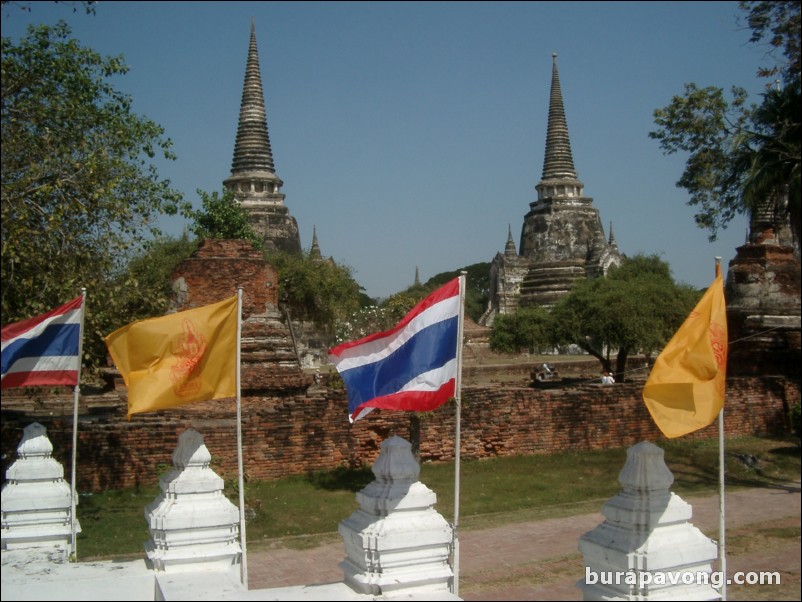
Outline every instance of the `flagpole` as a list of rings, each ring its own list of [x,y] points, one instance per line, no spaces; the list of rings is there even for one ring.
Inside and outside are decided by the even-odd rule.
[[[461,393],[463,338],[466,271],[462,271],[459,277],[460,297],[460,305],[458,325],[457,348],[457,373],[456,377],[455,398],[456,409],[455,418],[455,480],[454,505],[453,538],[453,585],[452,592],[455,596],[459,597],[459,537],[458,532],[459,526],[460,473],[461,439]]]
[[[84,323],[84,319],[86,308],[86,288],[81,288],[81,314],[79,330],[78,361],[76,384],[74,388],[73,429],[71,473],[71,505],[70,518],[71,540],[71,553],[73,561],[77,561],[76,507],[77,503],[76,481],[77,451],[77,445],[78,439],[77,435],[81,372]]]
[[[241,352],[241,327],[242,305],[242,287],[237,288],[237,330],[236,353],[236,391],[237,437],[238,477],[240,526],[240,534],[242,554],[241,569],[241,580],[244,587],[248,591],[248,574],[244,492],[244,476],[242,442],[241,411],[241,370],[240,366]]]
[[[718,416],[719,446],[719,540],[718,544],[719,550],[719,567],[722,575],[721,588],[720,594],[722,602],[727,600],[726,588],[727,574],[726,551],[726,531],[725,508],[725,448],[724,425],[724,407],[722,406]],[[719,277],[721,270],[721,257],[717,256],[715,259],[715,276]]]
[[[724,425],[724,412],[722,407],[719,413],[718,421],[719,429],[719,478],[720,482],[719,503],[719,567],[722,575],[721,588],[720,594],[722,602],[727,600],[726,590],[727,576],[726,549],[725,494]]]

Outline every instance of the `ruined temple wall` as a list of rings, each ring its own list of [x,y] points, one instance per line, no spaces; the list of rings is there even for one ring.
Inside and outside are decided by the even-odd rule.
[[[238,285],[243,287],[243,316],[266,314],[269,308],[275,309],[278,304],[278,277],[276,269],[264,261],[263,254],[246,241],[206,239],[195,254],[181,263],[171,275],[171,282],[175,293],[174,308],[180,311],[221,301],[236,294]]]
[[[784,374],[798,379],[800,374],[800,260],[793,247],[768,244],[747,244],[738,248],[736,257],[730,262],[725,293],[727,303],[728,333],[730,344],[727,372],[734,376],[750,376],[760,374]]]
[[[641,398],[642,383],[609,385],[586,385],[574,388],[542,390],[518,386],[464,387],[461,425],[462,459],[478,459],[521,454],[545,454],[555,452],[629,446],[643,440],[662,440]],[[242,403],[243,454],[246,478],[268,479],[349,465],[371,465],[379,455],[381,442],[395,434],[408,438],[409,413],[376,411],[352,425],[348,422],[346,397],[341,389],[312,388],[307,394],[282,397],[244,397]],[[201,432],[213,457],[213,468],[226,479],[236,479],[236,409],[233,399],[198,403],[172,410],[134,415],[128,422],[123,401],[99,403],[85,395],[79,423],[78,464],[78,489],[84,492],[156,483],[158,467],[168,468],[178,435],[189,426]],[[729,379],[725,423],[727,436],[774,434],[788,432],[788,409],[801,399],[799,382],[780,377]],[[44,402],[18,412],[2,407],[3,476],[20,440],[22,429],[35,420],[45,425],[59,462],[70,465],[72,432],[71,407],[67,397],[59,406]],[[421,461],[450,461],[454,459],[455,405],[449,403],[421,419]],[[716,423],[688,437],[717,438]]]

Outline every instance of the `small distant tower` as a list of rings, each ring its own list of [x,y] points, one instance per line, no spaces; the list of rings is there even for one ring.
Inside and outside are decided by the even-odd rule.
[[[243,208],[248,211],[252,228],[262,238],[266,250],[279,250],[294,253],[301,253],[301,246],[297,223],[284,203],[285,196],[281,191],[282,181],[276,174],[267,125],[266,113],[255,32],[255,25],[252,20],[250,42],[237,133],[230,177],[223,182],[224,187],[232,192]]]
[[[511,225],[508,224],[508,236],[504,254],[505,256],[512,257],[517,256],[517,252],[514,240],[512,234]]]
[[[314,261],[323,261],[322,254],[319,245],[316,232],[316,228],[317,227],[313,226],[313,234],[312,245],[309,254],[309,258]]]

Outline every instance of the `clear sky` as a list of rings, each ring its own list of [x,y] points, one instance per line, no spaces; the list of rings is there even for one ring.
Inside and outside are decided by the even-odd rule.
[[[653,110],[666,106],[687,82],[724,87],[743,86],[757,103],[766,83],[755,76],[758,67],[773,63],[765,48],[751,45],[736,2],[98,2],[95,16],[52,2],[32,2],[30,13],[8,4],[2,8],[2,36],[20,37],[28,24],[67,20],[78,40],[104,55],[122,55],[131,70],[114,84],[132,96],[134,111],[162,125],[179,159],[158,164],[160,174],[198,205],[196,190],[219,191],[230,173],[252,18],[256,29],[272,150],[290,213],[297,219],[303,248],[310,248],[314,226],[323,255],[350,266],[369,296],[384,297],[412,285],[417,267],[422,281],[438,273],[493,259],[505,246],[509,226],[518,245],[523,220],[542,174],[552,62],[556,52],[575,167],[609,234],[610,222],[621,253],[657,254],[670,264],[675,279],[703,289],[711,283],[717,254],[725,271],[746,236],[746,219],[738,219],[710,245],[707,232],[696,227],[686,191],[676,188],[686,157],[666,157],[647,133],[654,129]],[[177,219],[163,222],[166,233],[178,235],[184,225]]]

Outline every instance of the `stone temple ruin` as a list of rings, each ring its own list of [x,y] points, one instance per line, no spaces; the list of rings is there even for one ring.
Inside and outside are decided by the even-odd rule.
[[[491,326],[495,315],[514,313],[519,306],[534,305],[549,307],[570,291],[573,282],[579,278],[604,276],[612,265],[619,265],[622,260],[610,226],[609,239],[605,235],[598,209],[593,206],[593,199],[584,195],[584,185],[578,178],[572,155],[557,66],[557,55],[553,54],[553,62],[547,135],[542,178],[536,186],[537,200],[530,203],[522,228],[519,252],[515,246],[510,228],[504,252],[497,254],[490,264],[490,302],[487,310],[480,320],[480,324]]]
[[[620,264],[624,256],[619,252],[611,223],[609,236],[605,237],[599,214],[591,198],[584,196],[584,187],[574,167],[555,54],[553,62],[546,145],[542,178],[536,186],[537,196],[524,218],[518,251],[510,227],[504,252],[496,255],[490,267],[490,298],[487,310],[478,322],[483,326],[491,326],[496,315],[513,313],[521,306],[536,305],[548,308],[568,292],[577,279],[605,276],[611,266]],[[727,374],[745,376],[780,374],[798,378],[800,373],[801,286],[799,241],[795,238],[784,202],[768,202],[751,214],[747,238],[728,267],[725,291],[730,345]]]

